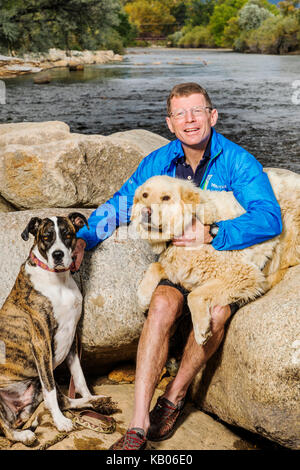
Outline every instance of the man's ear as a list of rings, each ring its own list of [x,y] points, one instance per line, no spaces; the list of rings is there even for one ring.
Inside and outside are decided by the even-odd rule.
[[[174,130],[170,117],[167,116],[166,119],[167,124],[169,129],[171,133],[175,133]]]
[[[81,229],[85,224],[89,230],[89,227],[88,222],[86,218],[83,214],[77,212],[73,212],[69,214],[68,217],[73,225],[75,229],[76,233],[79,229]]]
[[[29,238],[29,233],[31,233],[35,238],[38,231],[40,225],[42,221],[42,219],[37,217],[32,217],[25,229],[21,234],[22,239],[26,242]]]
[[[217,109],[214,108],[211,112],[211,125],[213,128],[216,124],[218,119],[218,113]]]

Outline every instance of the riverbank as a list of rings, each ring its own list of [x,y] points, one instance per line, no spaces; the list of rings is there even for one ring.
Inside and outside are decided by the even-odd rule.
[[[22,57],[4,56],[0,55],[0,78],[12,78],[21,75],[32,73],[38,73],[51,68],[60,67],[67,67],[70,65],[87,65],[102,64],[112,62],[119,62],[123,60],[122,56],[113,52],[112,50],[87,51],[65,51],[53,48],[49,50],[47,54],[37,53],[26,54]]]

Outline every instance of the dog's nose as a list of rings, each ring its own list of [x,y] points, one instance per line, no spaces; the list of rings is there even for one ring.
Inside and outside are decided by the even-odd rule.
[[[54,261],[57,262],[61,261],[64,255],[63,251],[61,250],[57,250],[52,253],[52,254]]]
[[[148,207],[144,207],[141,212],[143,221],[145,221],[147,222],[151,219],[152,209]]]

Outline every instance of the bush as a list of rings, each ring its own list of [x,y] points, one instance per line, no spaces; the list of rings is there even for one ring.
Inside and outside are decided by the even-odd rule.
[[[260,27],[256,30],[251,31],[246,41],[247,45],[247,49],[251,52],[258,52],[270,54],[283,54],[294,51],[299,49],[299,25],[296,16],[278,16],[276,17],[271,17],[265,20]]]
[[[208,26],[196,26],[188,31],[180,38],[178,42],[178,46],[183,47],[190,47],[194,48],[205,47],[216,47],[216,45],[212,35]]]
[[[262,8],[255,4],[248,2],[239,12],[238,23],[241,29],[241,30],[248,31],[253,29],[257,29],[268,17],[273,16],[266,8]]]

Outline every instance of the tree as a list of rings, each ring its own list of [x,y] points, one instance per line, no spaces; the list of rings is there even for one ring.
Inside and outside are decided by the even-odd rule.
[[[130,3],[127,3],[124,8],[128,14],[130,19],[138,28],[140,35],[149,37],[160,36],[164,36],[172,31],[172,26],[174,26],[176,22],[175,17],[171,14],[170,9],[173,2],[170,0],[137,0]]]
[[[243,7],[247,0],[218,0],[218,3],[215,5],[213,13],[210,19],[209,26],[215,40],[217,46],[222,46],[223,40],[223,34],[225,27],[230,19],[231,18],[237,16],[237,12]]]
[[[238,23],[241,29],[241,30],[248,31],[253,29],[257,29],[268,17],[273,16],[267,9],[260,7],[256,4],[249,2],[239,11]]]
[[[120,22],[121,6],[119,0],[2,0],[0,8],[0,46],[9,50],[14,49],[22,51],[43,51],[51,47],[58,47],[66,49],[75,48],[97,48],[107,42],[107,37],[113,32],[117,34],[116,29]]]
[[[205,25],[209,23],[210,16],[212,15],[216,1],[217,0],[188,0],[186,3],[187,15],[187,19],[186,24],[193,26]]]

